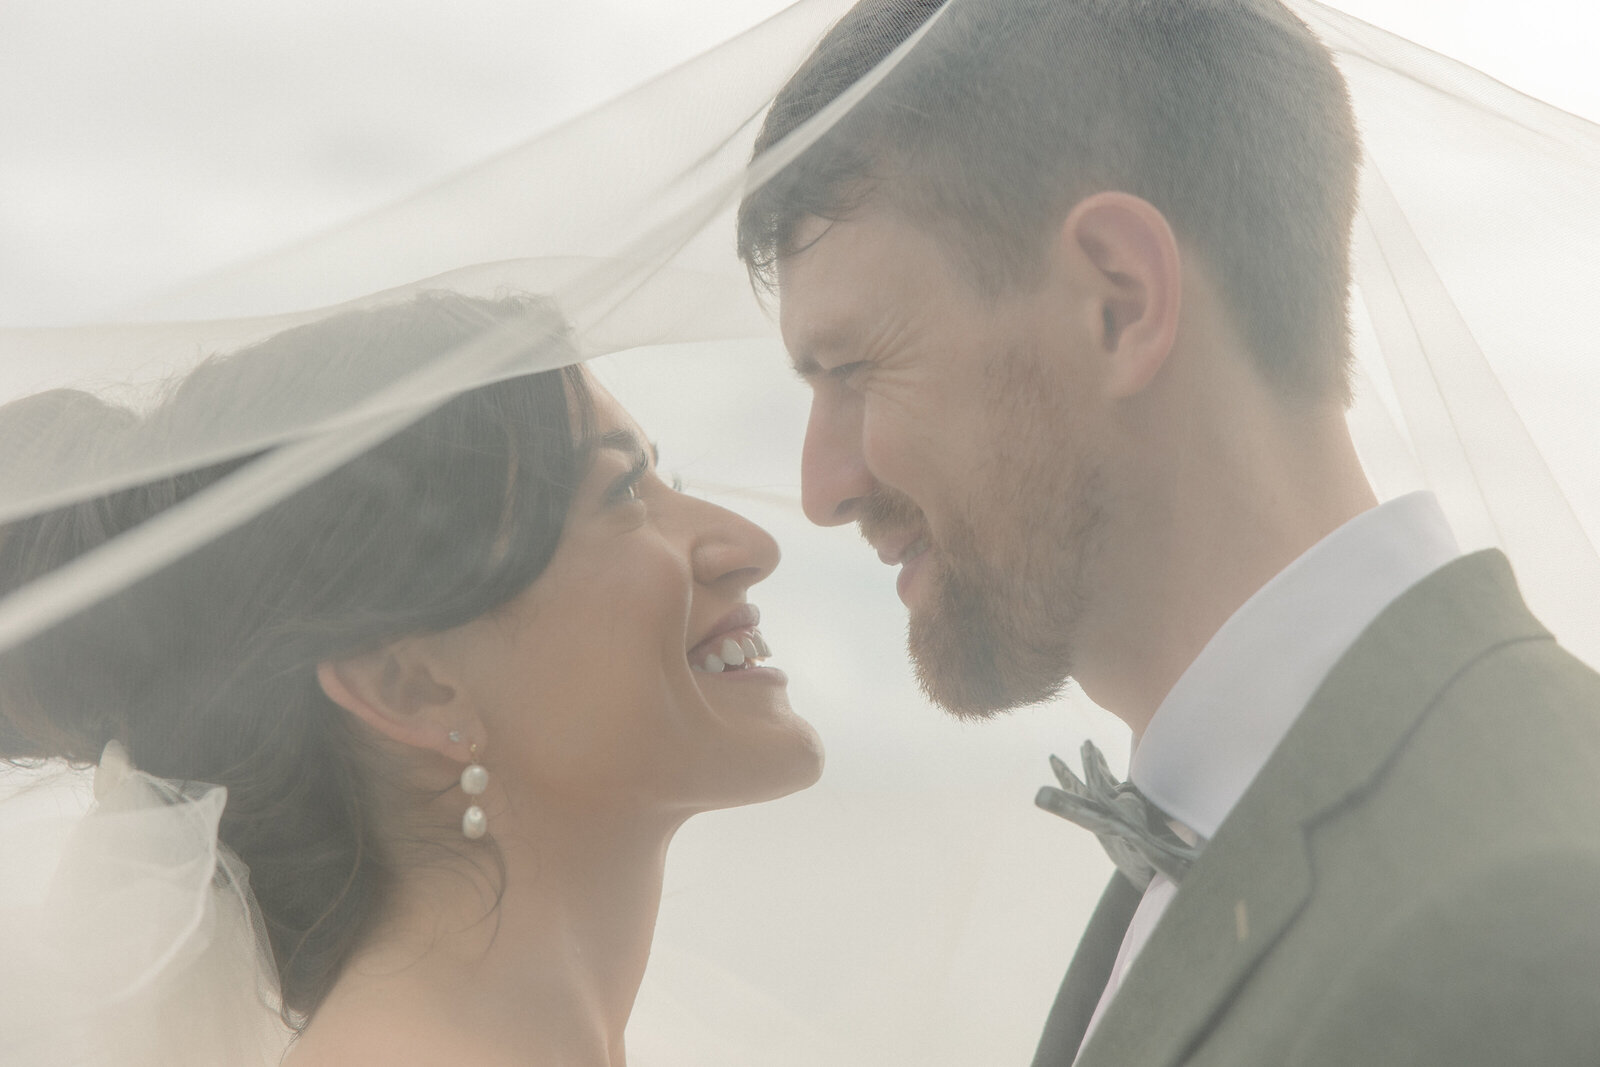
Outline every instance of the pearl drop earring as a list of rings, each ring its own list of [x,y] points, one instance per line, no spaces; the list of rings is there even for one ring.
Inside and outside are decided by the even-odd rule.
[[[477,744],[473,743],[470,749],[470,757],[472,761],[462,772],[460,780],[461,789],[467,796],[475,798],[482,795],[487,789],[489,776],[487,769],[477,762]],[[462,821],[462,832],[468,840],[477,840],[485,836],[488,828],[487,815],[477,803],[473,803],[465,811]]]

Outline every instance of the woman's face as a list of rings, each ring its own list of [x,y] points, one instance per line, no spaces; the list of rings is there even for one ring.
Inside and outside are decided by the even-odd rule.
[[[614,399],[592,382],[598,447],[566,520],[562,540],[549,566],[531,586],[501,609],[462,628],[462,652],[472,662],[473,698],[487,734],[481,758],[495,773],[508,803],[686,813],[774,798],[810,785],[820,774],[823,753],[814,731],[789,708],[784,673],[764,664],[766,647],[748,591],[775,569],[780,551],[767,532],[731,512],[673,489],[659,478],[648,441]]]

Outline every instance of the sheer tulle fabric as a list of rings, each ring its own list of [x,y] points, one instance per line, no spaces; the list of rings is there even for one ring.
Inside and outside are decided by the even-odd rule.
[[[88,772],[60,771],[37,778],[6,803],[12,809],[0,824],[0,845],[9,861],[0,894],[0,932],[8,951],[0,982],[0,1063],[90,1067],[265,1065],[279,1062],[290,1032],[277,1018],[276,975],[242,865],[217,841],[217,824],[226,801],[225,790],[202,786],[182,786],[139,773],[113,743],[88,781]]]
[[[804,0],[753,30],[584,116],[386,210],[174,293],[122,323],[0,332],[1,400],[62,386],[86,387],[141,412],[198,360],[344,308],[393,302],[425,289],[534,292],[550,302],[520,321],[488,323],[474,341],[423,365],[353,363],[338,381],[288,368],[213,399],[204,417],[85,442],[74,427],[10,422],[0,429],[0,521],[279,445],[181,506],[0,602],[0,644],[13,645],[173,563],[468,387],[586,358],[663,447],[689,486],[766,524],[787,548],[787,564],[761,591],[766,630],[794,679],[794,701],[830,743],[830,776],[813,792],[778,805],[696,819],[676,844],[655,954],[629,1038],[642,1063],[989,1063],[1026,1057],[1074,939],[1109,870],[1101,856],[1027,808],[1047,754],[1093,734],[1116,760],[1126,737],[1080,697],[982,732],[941,722],[910,685],[892,586],[852,537],[818,535],[799,518],[796,461],[806,399],[789,376],[774,327],[732,252],[732,210],[743,192],[773,177],[891,75],[937,77],[938,20],[841,99],[749,167],[751,141],[772,96],[848,2]],[[1331,46],[1351,88],[1367,151],[1356,237],[1357,402],[1350,415],[1369,472],[1386,498],[1423,485],[1440,494],[1464,548],[1505,547],[1534,609],[1578,654],[1600,662],[1600,568],[1591,543],[1600,526],[1600,480],[1588,442],[1600,371],[1591,358],[1593,249],[1600,246],[1600,129],[1319,3],[1290,5]],[[238,977],[235,1019],[248,1018],[260,976],[235,948],[256,944],[246,909],[210,888],[215,846],[188,854],[189,903],[171,903],[170,927],[200,906]],[[5,968],[6,981],[31,998],[57,988],[27,978],[35,970],[97,985],[74,1001],[114,1003],[121,971],[81,976],[63,955]],[[222,797],[206,793],[177,806],[215,821]],[[73,842],[86,844],[114,814],[105,802]],[[181,978],[148,984],[149,996],[191,996]]]

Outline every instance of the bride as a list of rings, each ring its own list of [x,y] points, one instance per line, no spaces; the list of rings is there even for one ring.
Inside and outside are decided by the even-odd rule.
[[[14,651],[0,665],[0,753],[11,760],[123,758],[151,776],[226,788],[219,838],[247,870],[281,989],[282,1018],[299,1032],[285,1062],[298,1066],[459,1062],[617,1065],[625,1062],[623,1031],[650,952],[668,842],[693,813],[774,798],[812,784],[821,772],[821,746],[791,708],[747,592],[778,564],[777,544],[755,524],[665,484],[643,431],[578,366],[486,385],[451,399],[386,442],[169,569]],[[431,292],[399,305],[340,313],[199,366],[157,410],[140,418],[81,392],[60,390],[11,405],[0,417],[18,421],[75,409],[76,445],[98,451],[204,414],[210,398],[260,382],[337,376],[341,359],[420,364],[498,322],[540,311],[531,299],[480,300]],[[247,461],[233,460],[13,523],[0,538],[0,577],[9,592],[198,491]],[[171,1048],[162,1062],[191,1062]]]

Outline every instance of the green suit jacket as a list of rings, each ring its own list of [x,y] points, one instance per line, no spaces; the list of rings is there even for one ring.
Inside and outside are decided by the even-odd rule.
[[[1485,551],[1459,560],[1425,578],[1386,609],[1342,657],[1187,876],[1078,1059],[1079,1067],[1418,1065],[1600,1065],[1600,677],[1560,648],[1523,604],[1504,556]],[[1138,896],[1118,875],[1092,920],[1045,1030],[1035,1067],[1068,1067]]]

